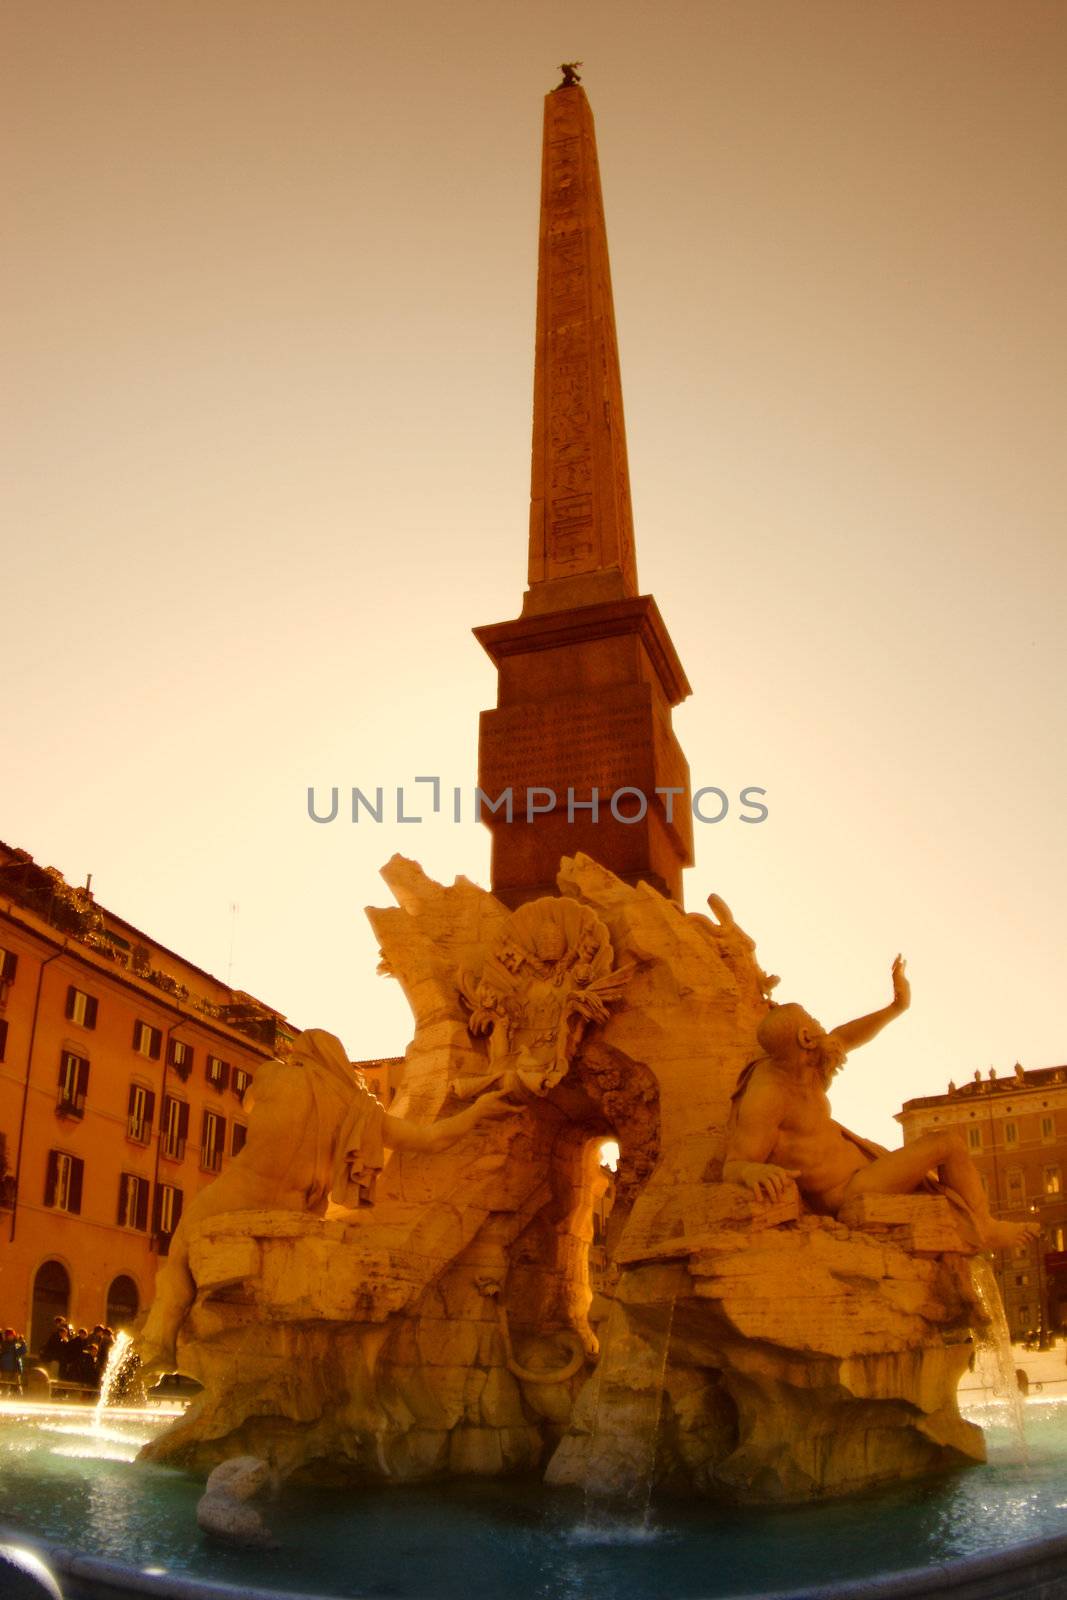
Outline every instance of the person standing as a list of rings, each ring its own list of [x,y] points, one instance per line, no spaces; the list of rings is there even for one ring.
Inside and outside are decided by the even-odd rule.
[[[5,1382],[12,1382],[18,1394],[22,1394],[26,1346],[24,1338],[12,1328],[6,1328],[0,1341],[0,1377]]]

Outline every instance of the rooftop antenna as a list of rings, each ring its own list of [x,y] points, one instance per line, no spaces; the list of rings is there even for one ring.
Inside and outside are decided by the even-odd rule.
[[[236,925],[239,908],[238,903],[230,902],[231,922],[229,954],[227,972],[227,985],[232,988],[232,980],[236,930]]]

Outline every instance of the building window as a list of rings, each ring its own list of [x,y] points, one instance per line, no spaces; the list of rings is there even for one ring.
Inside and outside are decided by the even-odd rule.
[[[245,1094],[252,1081],[250,1073],[240,1068],[234,1068],[232,1076],[232,1088],[239,1102],[243,1103]]]
[[[0,1019],[0,1062],[5,1061],[8,1030],[8,1022],[4,1019]]]
[[[148,1180],[132,1174],[122,1173],[120,1176],[117,1219],[118,1225],[143,1231],[147,1231],[148,1215],[149,1189]]]
[[[1027,1286],[1029,1283],[1029,1273],[1018,1273],[1014,1275],[1014,1282],[1016,1286]]]
[[[168,1061],[182,1081],[186,1081],[192,1070],[194,1059],[193,1047],[186,1042],[171,1038],[168,1049]]]
[[[234,1120],[232,1128],[231,1154],[236,1157],[244,1147],[247,1137],[247,1126]]]
[[[201,1167],[206,1170],[217,1172],[221,1167],[225,1145],[226,1120],[213,1111],[205,1111],[203,1115],[201,1147]]]
[[[189,1109],[188,1104],[169,1095],[165,1097],[162,1122],[163,1155],[172,1160],[179,1161],[183,1159],[188,1135]]]
[[[1057,1164],[1044,1167],[1043,1176],[1044,1192],[1046,1196],[1056,1196],[1061,1194],[1062,1190],[1061,1171],[1060,1166]]]
[[[1029,1331],[1030,1308],[1028,1304],[1021,1304],[1018,1309],[1018,1316],[1020,1324],[1024,1330]]]
[[[18,963],[18,956],[13,952],[0,947],[0,986],[8,986],[14,982]]]
[[[1055,1226],[1049,1229],[1049,1240],[1051,1250],[1058,1253],[1064,1252],[1064,1230],[1063,1226]]]
[[[6,1135],[0,1132],[0,1209],[12,1209],[15,1199],[15,1193],[14,1174],[9,1170]]]
[[[162,1052],[162,1031],[142,1021],[138,1021],[134,1023],[133,1038],[133,1048],[148,1059],[159,1060]]]
[[[61,1053],[58,1080],[59,1090],[56,1109],[59,1114],[80,1118],[84,1115],[85,1103],[89,1080],[89,1061],[73,1052],[65,1051]]]
[[[979,1151],[982,1147],[982,1130],[980,1126],[973,1126],[967,1128],[968,1142],[968,1148],[972,1151]]]
[[[1004,1124],[1004,1142],[1006,1146],[1015,1146],[1017,1143],[1017,1124],[1013,1121],[1006,1121]]]
[[[1025,1187],[1023,1170],[1019,1168],[1010,1168],[1007,1174],[1007,1203],[1009,1208],[1017,1208],[1023,1206],[1025,1199]]]
[[[72,985],[68,989],[65,1010],[65,1018],[88,1029],[96,1028],[98,1004],[97,1000]]]
[[[1043,1142],[1049,1142],[1053,1140],[1055,1136],[1055,1130],[1054,1117],[1051,1115],[1043,1115],[1041,1118],[1041,1138]]]
[[[49,1152],[46,1173],[44,1201],[45,1206],[76,1215],[81,1213],[84,1162],[66,1153],[53,1150]]]
[[[160,1256],[168,1253],[171,1238],[178,1226],[182,1211],[182,1191],[173,1185],[160,1184],[156,1186],[153,1221],[153,1231],[156,1237],[156,1245]]]
[[[983,1172],[980,1172],[979,1175],[983,1192],[988,1201],[989,1193],[989,1184],[987,1175]]]
[[[207,1059],[205,1074],[208,1083],[220,1092],[224,1091],[228,1085],[230,1074],[230,1068],[229,1064],[217,1056],[209,1055]]]
[[[131,1083],[128,1105],[128,1117],[127,1136],[136,1143],[147,1144],[151,1137],[154,1114],[155,1096],[153,1092],[141,1084]]]

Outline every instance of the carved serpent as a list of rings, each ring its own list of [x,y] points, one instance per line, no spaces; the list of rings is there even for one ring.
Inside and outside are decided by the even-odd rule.
[[[479,1281],[478,1287],[483,1295],[496,1301],[497,1319],[504,1343],[507,1369],[523,1382],[544,1384],[565,1382],[575,1375],[588,1359],[586,1349],[579,1335],[572,1329],[554,1330],[553,1337],[559,1337],[571,1345],[573,1353],[569,1361],[560,1368],[549,1370],[527,1368],[517,1361],[513,1352],[506,1306],[500,1296],[501,1284],[492,1278]]]

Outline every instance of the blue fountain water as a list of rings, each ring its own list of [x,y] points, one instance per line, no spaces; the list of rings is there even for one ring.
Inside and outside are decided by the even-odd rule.
[[[649,1519],[585,1522],[582,1494],[548,1491],[530,1482],[472,1482],[351,1492],[290,1488],[266,1513],[282,1549],[272,1552],[237,1551],[207,1543],[195,1524],[201,1482],[175,1469],[133,1462],[138,1448],[171,1419],[154,1411],[109,1410],[100,1427],[81,1409],[0,1404],[0,1521],[37,1537],[136,1566],[243,1584],[343,1595],[393,1596],[398,1600],[496,1600],[501,1593],[525,1600],[641,1600],[667,1593],[682,1600],[798,1587],[977,1554],[1063,1533],[1067,1508],[1067,1402],[1034,1399],[1025,1407],[1030,1461],[1025,1465],[1000,1405],[970,1411],[987,1430],[990,1464],[938,1479],[892,1487],[852,1501],[771,1512],[660,1504]]]

